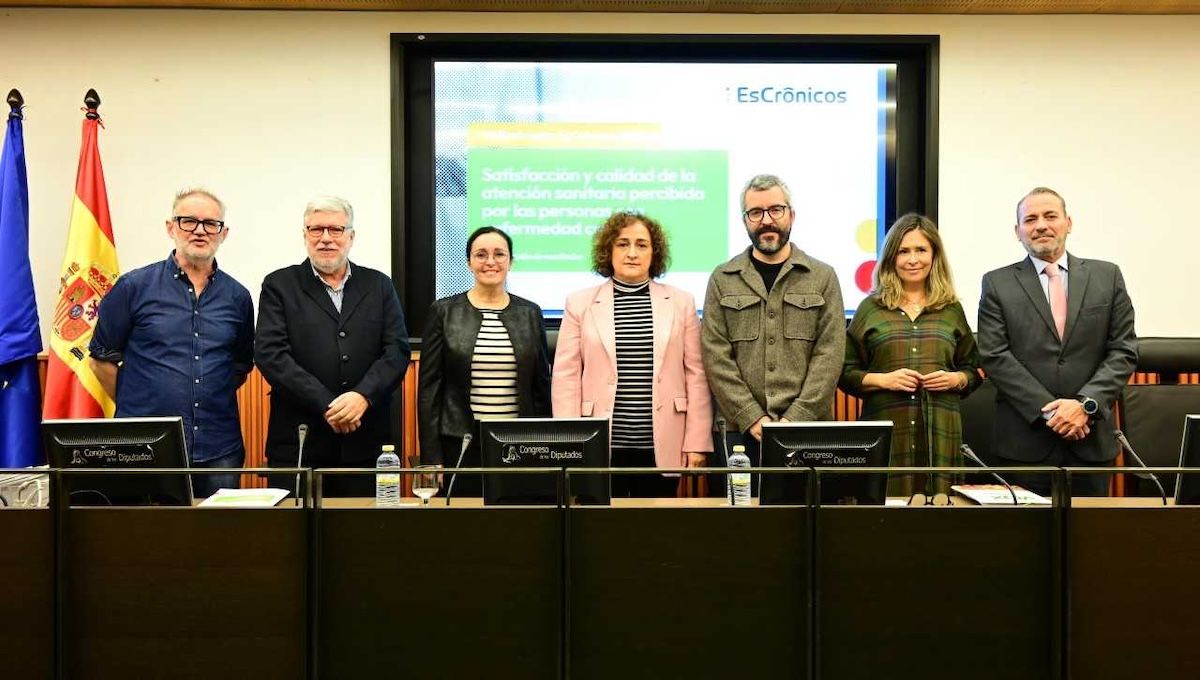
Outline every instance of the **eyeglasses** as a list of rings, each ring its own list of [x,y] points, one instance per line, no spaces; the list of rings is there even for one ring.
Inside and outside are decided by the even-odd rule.
[[[786,205],[773,205],[766,208],[753,208],[746,210],[743,214],[746,220],[752,223],[758,223],[762,221],[765,215],[769,215],[774,220],[778,220],[784,217],[784,216],[791,207]]]
[[[487,261],[490,257],[499,263],[507,262],[510,256],[509,252],[498,251],[494,253],[490,253],[484,250],[479,250],[471,253],[471,257],[475,262],[483,263]]]
[[[940,492],[929,495],[918,492],[912,495],[908,501],[908,505],[913,506],[948,506],[952,504],[948,494]]]
[[[210,235],[219,234],[225,227],[225,222],[221,220],[207,219],[200,219],[190,216],[174,216],[173,219],[179,228],[188,233],[195,233],[199,227],[203,227],[203,233]]]
[[[338,225],[324,226],[312,225],[314,226],[306,226],[305,229],[307,236],[312,239],[320,239],[326,231],[330,237],[337,239],[341,237],[348,231],[347,227]]]

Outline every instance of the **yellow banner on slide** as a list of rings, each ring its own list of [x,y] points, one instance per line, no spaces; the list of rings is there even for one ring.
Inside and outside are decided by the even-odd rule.
[[[627,149],[656,148],[660,145],[661,125],[656,123],[473,123],[468,126],[467,141],[468,148],[562,148],[585,149]]]

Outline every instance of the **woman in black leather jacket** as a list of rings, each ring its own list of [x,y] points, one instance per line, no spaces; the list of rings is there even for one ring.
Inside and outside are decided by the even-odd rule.
[[[492,418],[551,416],[549,357],[541,307],[506,291],[505,284],[512,260],[512,239],[500,229],[488,226],[471,233],[466,250],[468,265],[476,280],[471,290],[435,301],[431,309],[421,343],[418,396],[421,463],[456,466],[463,436],[470,433],[476,438],[464,455],[461,467],[480,467],[480,457],[476,419]],[[478,475],[460,475],[454,485],[454,496],[479,496],[483,486]]]

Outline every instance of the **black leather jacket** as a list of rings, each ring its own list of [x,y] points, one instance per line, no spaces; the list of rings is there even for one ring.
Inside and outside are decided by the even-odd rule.
[[[438,300],[432,305],[421,344],[418,395],[418,413],[422,463],[430,464],[443,463],[441,436],[460,437],[474,430],[474,420],[469,403],[471,380],[470,366],[476,340],[483,317],[463,293]],[[532,302],[510,294],[510,303],[499,315],[513,345],[517,367],[517,386],[520,417],[547,417],[551,416],[549,356],[541,308]]]

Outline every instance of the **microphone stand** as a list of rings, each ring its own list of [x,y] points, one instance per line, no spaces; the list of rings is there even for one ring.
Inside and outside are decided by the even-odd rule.
[[[724,456],[724,460],[721,467],[728,467],[729,456],[727,434],[727,421],[721,416],[717,421],[721,439],[722,448]],[[733,503],[732,493],[727,480],[727,496],[730,503]]]
[[[1018,499],[1012,486],[1001,476],[990,469],[973,451],[970,446],[964,443],[960,447],[960,451],[964,457],[968,459],[975,464],[985,469],[991,476],[1002,484],[1009,492],[1012,497],[1013,505],[1019,505]]]
[[[717,423],[719,429],[724,455],[724,464],[727,465],[729,457],[727,435],[727,421],[723,418],[718,418]]]
[[[471,433],[468,433],[463,436],[460,451],[455,467],[455,471],[451,475],[450,480],[447,487],[447,491],[445,499],[445,505],[449,506],[454,484],[457,474],[457,470],[462,464],[466,451],[469,447],[473,438]]]
[[[1148,467],[1134,450],[1122,431],[1118,429],[1114,429],[1114,436],[1117,440],[1119,445],[1123,447],[1140,467],[1144,468]],[[1149,479],[1155,484],[1160,494],[1164,506],[1168,505],[1167,497],[1164,488],[1155,474],[1151,472],[1133,473],[1141,479]]]
[[[304,446],[308,430],[308,424],[300,424],[298,427],[298,458],[296,467],[301,469],[302,465]],[[301,473],[297,472],[295,482],[295,496],[298,503],[300,496],[299,492]]]

